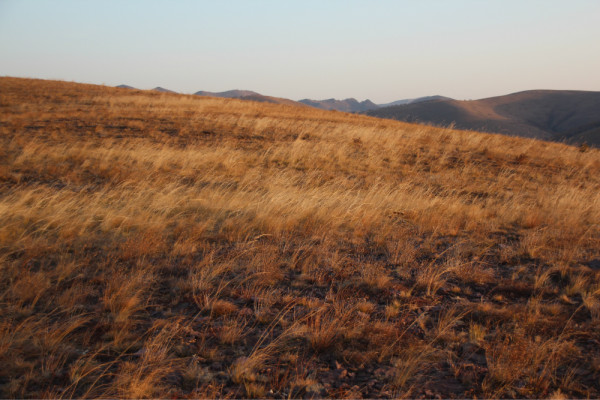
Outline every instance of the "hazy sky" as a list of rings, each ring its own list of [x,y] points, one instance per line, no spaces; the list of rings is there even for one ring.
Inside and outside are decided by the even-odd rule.
[[[126,84],[144,89],[161,86],[184,93],[206,90],[250,89],[269,95],[298,99],[347,98],[370,99],[379,103],[406,98],[439,94],[461,99],[489,97],[527,89],[561,89],[600,90],[600,0],[375,0],[365,1],[339,0],[213,0],[209,1],[93,0],[0,0],[0,75],[55,79],[111,85]]]

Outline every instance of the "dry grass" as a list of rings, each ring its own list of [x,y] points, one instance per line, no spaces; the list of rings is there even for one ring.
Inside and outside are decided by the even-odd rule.
[[[414,125],[316,109],[36,80],[0,78],[0,364],[0,397],[436,397],[600,397],[600,348],[597,335],[600,317],[600,152],[545,142]]]

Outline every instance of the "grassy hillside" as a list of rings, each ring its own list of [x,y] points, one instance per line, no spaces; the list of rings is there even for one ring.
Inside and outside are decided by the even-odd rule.
[[[310,108],[48,81],[0,78],[0,397],[445,397],[600,397],[600,151],[511,137],[428,127]]]
[[[433,101],[392,107],[369,111],[369,115],[411,122],[431,123],[445,126],[452,123],[458,128],[470,129],[577,144],[600,145],[600,137],[598,133],[600,126],[600,92],[533,90],[479,100],[469,101],[452,100],[448,101]]]

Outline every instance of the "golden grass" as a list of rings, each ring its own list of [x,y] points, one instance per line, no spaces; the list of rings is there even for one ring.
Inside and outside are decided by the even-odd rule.
[[[0,329],[0,396],[5,397],[436,397],[599,397],[600,357],[597,334],[600,318],[600,152],[540,141],[429,127],[308,108],[46,81],[0,78]]]

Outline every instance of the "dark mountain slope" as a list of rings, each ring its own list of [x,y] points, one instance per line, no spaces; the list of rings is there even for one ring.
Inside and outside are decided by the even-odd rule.
[[[498,133],[572,143],[586,143],[600,145],[600,92],[534,90],[472,101],[442,100],[395,106],[367,111],[368,115],[405,121],[445,125],[453,124],[456,128]]]
[[[387,107],[399,105],[411,104],[423,102],[427,101],[442,100],[453,100],[453,99],[443,96],[437,95],[433,95],[435,96],[428,96],[410,99],[408,99],[398,100],[390,103],[382,104],[378,104],[379,107]]]

